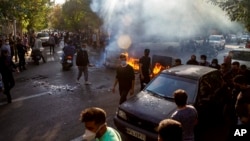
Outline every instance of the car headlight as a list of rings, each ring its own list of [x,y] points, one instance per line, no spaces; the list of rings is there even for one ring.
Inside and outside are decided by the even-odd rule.
[[[117,115],[121,118],[125,120],[127,120],[127,117],[125,112],[121,110],[118,110],[117,113]]]

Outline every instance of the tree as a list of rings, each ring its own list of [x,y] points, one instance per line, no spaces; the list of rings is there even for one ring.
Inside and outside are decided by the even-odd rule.
[[[54,29],[58,29],[60,30],[64,29],[64,25],[65,25],[62,13],[62,9],[61,5],[55,5],[52,9],[50,14],[49,17],[49,22],[50,20],[49,24],[50,24],[49,26]]]
[[[249,32],[250,30],[250,1],[248,0],[210,0],[213,4],[217,5],[223,9],[225,11],[226,11],[231,20],[234,21],[240,22],[245,25],[246,28]]]
[[[33,28],[39,30],[43,29],[43,28],[47,27],[47,14],[49,11],[50,0],[0,0],[1,3],[0,8],[0,22],[2,23],[7,21],[10,20],[16,19],[22,26],[23,30],[29,28]]]
[[[62,13],[65,25],[65,29],[76,31],[81,30],[79,29],[84,29],[89,26],[94,27],[92,28],[97,28],[99,27],[101,23],[101,19],[94,13],[91,11],[90,6],[91,0],[70,0],[65,2],[62,7]]]

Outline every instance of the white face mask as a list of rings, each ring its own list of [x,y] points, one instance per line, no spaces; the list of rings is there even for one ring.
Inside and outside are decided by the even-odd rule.
[[[128,64],[127,63],[126,61],[121,61],[121,66],[124,67]]]
[[[101,128],[105,125],[107,124],[104,124],[102,125],[97,129],[96,133],[89,130],[87,129],[85,129],[85,132],[83,136],[83,140],[86,141],[91,141],[95,139],[96,135],[97,132],[98,133]]]
[[[88,141],[91,141],[95,139],[96,135],[97,134],[93,132],[87,129],[86,128],[84,135],[83,136],[83,140],[86,141],[84,140]]]
[[[202,60],[199,62],[204,63],[205,63],[205,60]]]
[[[211,63],[213,64],[211,65],[215,67],[217,65],[215,63]]]

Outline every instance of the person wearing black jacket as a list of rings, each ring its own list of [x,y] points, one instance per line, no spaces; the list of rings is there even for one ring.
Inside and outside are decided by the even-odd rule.
[[[17,52],[18,50],[19,64],[19,69],[20,71],[25,70],[26,70],[25,63],[26,65],[25,58],[25,54],[27,51],[27,47],[22,44],[20,39],[19,38],[17,45],[16,43]]]
[[[1,51],[0,64],[0,72],[2,76],[2,80],[4,85],[4,92],[3,92],[7,97],[8,103],[11,103],[12,101],[11,94],[10,96],[10,91],[15,85],[15,83],[14,78],[12,73],[15,68],[18,73],[17,67],[16,67],[8,53],[8,50],[3,50]]]
[[[79,80],[81,78],[82,74],[82,72],[84,73],[85,83],[85,85],[89,85],[91,84],[88,80],[88,67],[90,64],[89,65],[88,53],[86,49],[87,45],[85,44],[83,44],[81,48],[77,53],[76,62],[77,67],[78,65],[78,72],[77,83],[80,83]]]

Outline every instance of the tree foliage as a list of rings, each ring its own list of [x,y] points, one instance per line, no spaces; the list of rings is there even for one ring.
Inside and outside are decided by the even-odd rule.
[[[52,28],[57,29],[63,29],[73,31],[77,31],[83,29],[84,29],[90,26],[94,28],[100,27],[101,21],[97,15],[91,11],[90,6],[91,0],[67,0],[61,7],[57,5],[57,6],[54,7],[51,14],[50,19],[54,19],[52,20],[50,20]]]
[[[220,7],[225,11],[226,11],[228,15],[232,21],[235,21],[243,23],[248,31],[250,31],[250,0],[211,0],[212,3],[219,6]]]
[[[16,19],[19,22],[17,23],[21,23],[23,28],[25,29],[27,28],[31,28],[35,29],[40,30],[46,27],[48,22],[47,19],[47,13],[49,12],[50,6],[50,0],[0,0],[1,5],[0,6],[0,22],[3,23],[7,21]]]

